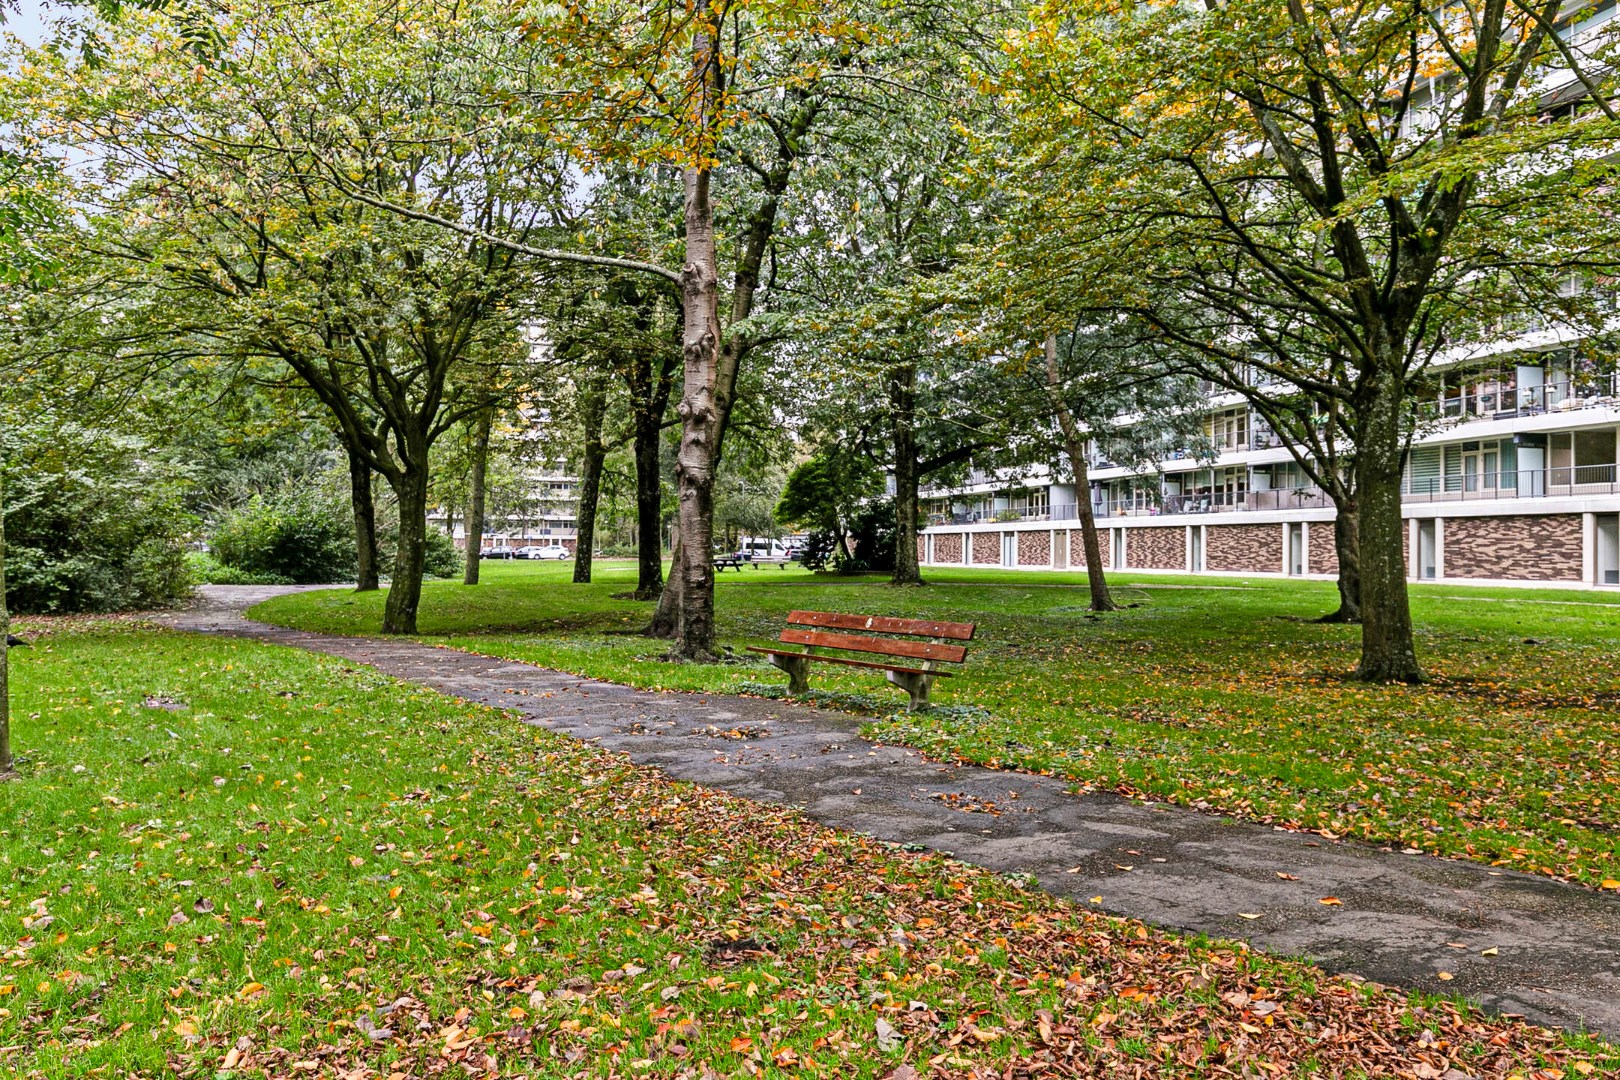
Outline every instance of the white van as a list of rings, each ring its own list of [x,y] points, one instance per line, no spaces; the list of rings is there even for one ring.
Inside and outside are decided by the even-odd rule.
[[[792,556],[789,549],[781,540],[753,537],[741,537],[739,541],[738,554],[746,560],[757,562],[788,562]]]

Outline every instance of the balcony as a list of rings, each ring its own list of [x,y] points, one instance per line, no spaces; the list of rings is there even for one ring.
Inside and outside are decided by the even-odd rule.
[[[1620,405],[1620,374],[1611,373],[1588,380],[1551,382],[1538,386],[1459,394],[1441,398],[1425,408],[1428,418],[1464,421],[1479,419],[1503,419]]]
[[[1428,503],[1537,498],[1620,496],[1620,464],[1604,464],[1446,476],[1403,481],[1403,503]],[[1156,503],[1139,496],[1092,500],[1093,515],[1100,521],[1125,517],[1332,509],[1332,501],[1321,489],[1306,487],[1294,489],[1229,491],[1166,495]],[[928,526],[1029,522],[1074,523],[1079,511],[1074,503],[996,511],[928,515]]]
[[[1557,497],[1584,497],[1620,494],[1620,477],[1615,464],[1594,465],[1456,475],[1408,480],[1403,483],[1403,502],[1418,503]]]

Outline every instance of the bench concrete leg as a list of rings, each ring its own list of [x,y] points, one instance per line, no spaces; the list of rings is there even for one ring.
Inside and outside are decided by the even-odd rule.
[[[773,664],[789,675],[789,693],[794,696],[800,696],[808,692],[808,676],[809,660],[802,657],[774,655],[769,657]]]
[[[929,693],[935,676],[927,674],[916,674],[905,672],[890,671],[886,673],[888,681],[906,690],[909,696],[908,711],[915,712],[929,707]]]

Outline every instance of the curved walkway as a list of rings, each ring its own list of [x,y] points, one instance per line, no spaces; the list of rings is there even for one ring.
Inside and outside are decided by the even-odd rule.
[[[849,715],[773,701],[717,695],[648,692],[404,639],[366,639],[308,633],[251,622],[240,613],[283,588],[209,586],[191,610],[162,617],[169,626],[292,646],[342,657],[462,699],[517,711],[534,723],[609,747],[678,778],[771,803],[800,806],[821,823],[938,851],[1006,873],[1028,873],[1052,893],[1162,926],[1251,942],[1272,952],[1306,957],[1329,969],[1407,988],[1468,995],[1490,1009],[1574,1029],[1583,1027],[1620,1039],[1620,898],[1526,875],[1318,837],[1100,793],[1076,795],[1059,779],[974,767],[944,766],[909,750],[868,743]]]

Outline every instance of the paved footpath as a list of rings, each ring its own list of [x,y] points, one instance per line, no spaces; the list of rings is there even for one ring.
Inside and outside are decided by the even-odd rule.
[[[911,751],[862,740],[857,717],[763,699],[641,691],[524,664],[398,639],[351,638],[286,630],[246,620],[241,611],[281,589],[207,586],[197,607],[164,619],[177,628],[244,637],[339,656],[459,698],[518,711],[535,724],[595,742],[676,777],[752,799],[798,807],[826,825],[944,852],[1000,872],[1032,874],[1049,892],[1166,927],[1250,942],[1273,953],[1307,957],[1323,967],[1402,987],[1467,994],[1493,1010],[1620,1038],[1620,898],[1482,865],[1415,856],[1098,793],[1077,795],[1061,780],[1014,772],[942,765]]]

